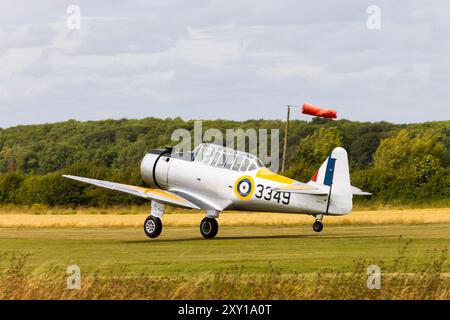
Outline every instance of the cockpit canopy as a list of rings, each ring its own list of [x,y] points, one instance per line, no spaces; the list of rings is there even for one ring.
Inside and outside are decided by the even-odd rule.
[[[203,143],[196,147],[192,152],[194,162],[199,162],[211,166],[224,168],[236,171],[251,171],[265,166],[262,161],[254,155],[218,145],[206,143]]]

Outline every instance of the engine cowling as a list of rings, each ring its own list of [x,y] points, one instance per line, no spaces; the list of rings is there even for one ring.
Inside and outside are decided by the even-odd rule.
[[[166,149],[155,149],[146,154],[143,159],[141,163],[140,169],[141,173],[141,177],[144,182],[152,187],[156,188],[165,189],[168,185],[168,176],[171,159],[170,154],[172,150]]]

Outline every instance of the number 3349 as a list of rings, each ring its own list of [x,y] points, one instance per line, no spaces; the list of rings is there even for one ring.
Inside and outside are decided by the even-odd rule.
[[[287,205],[289,204],[291,194],[287,192],[273,191],[271,187],[269,186],[265,186],[259,183],[256,187],[255,197],[258,198],[263,198],[264,200],[271,201],[272,199],[277,201],[277,203],[281,203]]]

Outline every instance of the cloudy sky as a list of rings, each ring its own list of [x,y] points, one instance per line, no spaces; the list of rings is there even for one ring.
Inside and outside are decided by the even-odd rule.
[[[400,123],[450,119],[450,2],[446,0],[423,1],[419,0],[374,1],[350,0],[310,1],[288,0],[267,1],[257,0],[136,0],[132,1],[120,0],[1,0],[0,5],[0,127],[68,120],[93,120],[109,118],[173,117],[210,119],[221,118],[241,120],[252,118],[280,119],[285,117],[285,105],[309,102],[324,107],[337,108],[339,117],[353,120],[374,121],[384,120]],[[371,4],[380,7],[380,29],[373,29],[377,20],[367,10]],[[77,13],[67,9],[71,5],[77,5],[81,12],[80,29],[73,28]]]

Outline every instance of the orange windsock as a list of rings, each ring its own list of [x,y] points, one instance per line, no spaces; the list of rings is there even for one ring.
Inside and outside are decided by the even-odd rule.
[[[302,113],[314,116],[329,118],[337,118],[337,113],[335,109],[323,109],[308,103],[304,103],[302,109]]]

